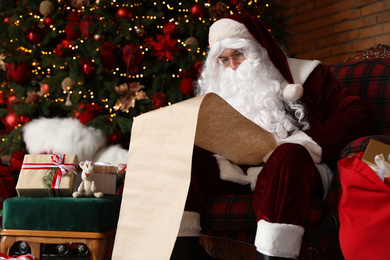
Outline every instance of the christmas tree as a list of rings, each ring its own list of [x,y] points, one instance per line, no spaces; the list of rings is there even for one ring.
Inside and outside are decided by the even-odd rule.
[[[193,82],[198,77],[208,46],[208,29],[213,21],[230,13],[248,13],[261,18],[269,27],[276,40],[283,44],[286,36],[284,29],[285,17],[278,15],[279,7],[271,1],[237,0],[216,1],[212,0],[185,0],[181,1],[137,0],[1,0],[0,7],[1,20],[0,25],[0,81],[1,153],[10,155],[14,152],[25,150],[21,134],[22,126],[35,118],[46,117],[69,117],[78,118],[82,123],[102,130],[111,143],[119,143],[127,147],[134,116],[193,97]]]

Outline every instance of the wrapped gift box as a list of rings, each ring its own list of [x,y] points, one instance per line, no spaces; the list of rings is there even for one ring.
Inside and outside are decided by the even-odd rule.
[[[116,193],[116,183],[118,170],[115,166],[103,163],[95,162],[94,170],[95,174],[95,175],[94,179],[97,190],[102,192],[105,194],[110,195],[108,194],[115,195]]]
[[[16,187],[16,191],[20,197],[34,197],[41,196],[39,197],[52,196],[61,196],[65,197],[72,196],[75,184],[78,165],[78,157],[74,154],[27,154],[24,158],[22,167]]]
[[[115,195],[116,193],[116,187],[118,168],[108,163],[97,162],[93,162],[95,163],[94,168],[94,181],[96,189],[96,191],[101,192],[102,192],[106,195]],[[76,191],[82,181],[81,176],[81,174],[79,174],[76,180],[76,184],[74,188],[74,191]]]

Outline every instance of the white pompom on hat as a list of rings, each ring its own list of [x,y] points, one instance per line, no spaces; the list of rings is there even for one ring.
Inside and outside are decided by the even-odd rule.
[[[283,51],[273,38],[268,29],[260,19],[246,14],[234,14],[218,20],[211,25],[209,31],[209,44],[211,49],[217,41],[229,38],[235,38],[255,40],[263,47],[267,50],[268,55],[273,64],[285,79],[288,82],[282,91],[283,98],[286,100],[296,100],[302,97],[303,93],[303,87],[299,84],[294,84],[293,78],[287,62],[287,58]]]

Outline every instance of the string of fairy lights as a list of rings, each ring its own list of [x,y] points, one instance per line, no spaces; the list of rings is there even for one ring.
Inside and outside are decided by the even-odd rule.
[[[191,17],[189,8],[184,8],[182,2],[172,4],[170,1],[153,1],[152,4],[156,6],[160,4],[164,5],[167,11],[161,18],[153,15],[140,15],[136,14],[129,19],[127,31],[141,32],[145,30],[144,25],[140,24],[136,25],[135,21],[142,19],[152,20],[154,23],[159,20],[166,21],[172,11],[173,15],[167,20],[179,27],[180,23],[190,24],[195,17]],[[130,9],[143,6],[143,2],[135,3],[119,3],[115,0],[110,1],[107,5],[99,5],[100,0],[96,0],[94,5],[84,5],[79,8],[67,5],[64,0],[58,0],[58,9],[80,13],[94,13],[100,9],[125,7]],[[66,87],[63,91],[64,97],[57,97],[52,100],[49,92],[42,93],[42,97],[48,101],[60,103],[67,102],[72,95],[78,95],[84,99],[90,99],[93,103],[95,99],[95,93],[90,89],[83,88],[84,82],[78,81],[75,88],[71,86]],[[62,64],[52,64],[48,68],[43,68],[38,59],[31,62],[31,73],[36,76],[49,79],[58,71],[62,71],[66,72],[69,68],[70,64],[66,61]],[[59,29],[54,24],[45,24],[45,16],[41,14],[37,14],[30,11],[26,15],[20,15],[18,19],[13,20],[9,25],[18,27],[22,25],[23,20],[31,18],[35,19],[37,24],[50,28],[51,32],[62,38],[66,32],[64,28]],[[130,74],[124,71],[118,66],[111,68],[111,74],[131,80],[140,80],[145,77],[143,73]],[[75,54],[70,58],[74,61],[79,61],[81,58],[77,51],[87,40],[91,40],[85,37],[79,39],[68,46]],[[193,49],[194,44],[186,40],[178,38],[177,40],[179,44],[190,52],[194,51],[199,55],[205,56],[207,52],[198,46],[196,50]],[[108,111],[111,122],[117,114],[118,108],[114,105],[108,106],[109,101],[107,97],[98,101],[104,104],[104,108]],[[41,59],[55,55],[54,50],[40,49]],[[201,23],[212,22],[216,19],[208,16],[201,16],[196,18]],[[16,49],[30,56],[34,50],[21,45]],[[151,51],[150,47],[139,45],[143,55],[147,54]],[[177,72],[171,74],[171,78],[178,79],[183,69],[179,68]],[[109,21],[108,17],[99,16],[99,20],[109,23],[114,24],[114,21]],[[11,38],[9,41],[11,45],[16,45],[20,42],[18,38]],[[249,6],[256,6],[258,0],[252,0],[245,2]],[[2,89],[9,88],[8,81],[4,81],[0,84]],[[212,8],[210,3],[204,3],[204,9]],[[163,29],[164,24],[158,23],[156,29]],[[92,40],[98,40],[100,35],[93,35]],[[148,70],[148,66],[142,65],[142,71]],[[35,47],[41,47],[41,43],[37,42]],[[98,47],[95,52],[99,52],[102,50]],[[130,113],[128,109],[121,112]],[[265,3],[265,7],[269,7],[269,3]],[[14,89],[7,89],[12,93]],[[19,123],[16,128],[22,127]],[[151,76],[156,78],[156,73]],[[229,12],[234,13],[231,9]],[[19,98],[25,99],[24,96]],[[183,15],[175,15],[178,13]],[[96,61],[92,58],[92,62]],[[194,3],[199,3],[195,0]]]

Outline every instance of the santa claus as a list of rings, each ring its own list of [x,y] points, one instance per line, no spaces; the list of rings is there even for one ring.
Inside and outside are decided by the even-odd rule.
[[[258,223],[255,243],[258,253],[258,259],[274,259],[295,258],[299,257],[302,238],[305,231],[304,224],[308,215],[311,198],[323,198],[328,191],[338,153],[351,140],[371,133],[373,123],[372,111],[368,103],[341,87],[327,67],[318,61],[310,61],[288,58],[270,34],[268,28],[257,18],[243,14],[235,14],[217,21],[210,27],[209,34],[210,49],[196,90],[196,94],[216,93],[243,115],[274,135],[278,143],[278,147],[264,158],[264,164],[256,166],[239,166],[220,156],[196,147],[194,151],[191,182],[179,236],[195,242],[201,228],[199,220],[206,202],[212,197],[229,194],[253,194],[253,203]]]

